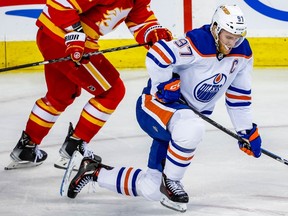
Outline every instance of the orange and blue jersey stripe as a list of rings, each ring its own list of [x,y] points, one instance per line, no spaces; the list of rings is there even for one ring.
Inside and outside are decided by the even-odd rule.
[[[176,109],[171,108],[160,103],[152,98],[152,95],[148,95],[144,94],[142,96],[142,109],[156,121],[162,127],[166,129],[166,126],[168,123],[173,114],[176,110]]]
[[[151,59],[153,61],[160,67],[163,68],[167,68],[169,65],[174,64],[175,64],[176,60],[176,57],[171,49],[161,40],[157,43],[153,45],[147,54],[147,57]]]
[[[178,145],[177,145],[172,139],[168,148],[167,155],[168,156],[166,156],[169,161],[177,166],[182,167],[187,167],[190,163],[194,155],[195,149],[196,148],[190,149],[184,148]]]
[[[120,194],[122,194],[130,196],[138,196],[136,186],[137,178],[142,170],[140,169],[135,169],[131,167],[122,167],[119,171],[117,176],[116,185],[117,192]]]
[[[252,101],[251,94],[251,90],[252,89],[248,90],[241,89],[231,86],[230,85],[226,92],[226,104],[231,107],[246,107],[251,105],[251,99]]]

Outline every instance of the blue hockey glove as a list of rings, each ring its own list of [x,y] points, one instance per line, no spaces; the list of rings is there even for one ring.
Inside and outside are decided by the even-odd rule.
[[[158,101],[162,102],[163,103],[171,103],[179,101],[180,97],[181,97],[180,88],[180,79],[178,78],[173,78],[165,82],[159,84],[157,87],[158,90],[155,95]]]
[[[257,125],[253,123],[253,128],[250,130],[246,130],[246,134],[242,132],[238,132],[238,135],[249,142],[249,144],[240,142],[238,142],[239,146],[239,148],[247,154],[253,156],[257,158],[261,156],[261,138],[258,132],[258,130]]]

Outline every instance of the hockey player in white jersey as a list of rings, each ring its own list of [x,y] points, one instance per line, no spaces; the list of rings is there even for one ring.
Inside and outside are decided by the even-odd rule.
[[[238,143],[241,150],[257,158],[261,156],[261,140],[256,124],[252,122],[251,107],[251,83],[250,74],[252,70],[253,60],[252,52],[246,37],[246,23],[241,9],[236,5],[222,5],[217,8],[210,24],[187,32],[184,37],[169,42],[162,40],[154,44],[147,54],[146,65],[150,78],[147,86],[138,100],[136,109],[137,119],[141,127],[153,140],[148,160],[148,167],[147,171],[131,167],[113,167],[106,166],[97,161],[87,158],[83,158],[78,172],[71,182],[68,191],[68,197],[74,198],[89,181],[97,181],[100,186],[125,195],[136,196],[142,196],[150,200],[156,200],[168,207],[182,212],[186,212],[189,196],[185,191],[181,181],[194,156],[196,148],[201,141],[205,131],[203,120],[194,113],[188,106],[192,106],[205,115],[209,116],[212,112],[218,99],[225,93],[227,110],[236,131],[239,135],[248,140],[250,144]]]

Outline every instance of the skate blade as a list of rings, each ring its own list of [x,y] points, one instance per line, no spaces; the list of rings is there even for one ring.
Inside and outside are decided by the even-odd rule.
[[[59,157],[55,163],[54,162],[54,167],[59,169],[63,169],[66,170],[69,163],[70,159],[60,156]],[[72,170],[74,171],[78,171],[78,167],[76,167]]]
[[[71,174],[74,169],[78,170],[79,167],[83,158],[82,154],[78,151],[74,151],[74,152],[68,164],[67,168],[63,177],[62,182],[60,188],[60,194],[61,196],[65,196],[67,195],[68,187],[69,187]]]
[[[26,168],[35,167],[40,165],[44,162],[33,163],[35,162],[25,161],[16,161],[12,160],[5,168],[4,166],[4,170],[8,170],[19,169]]]
[[[185,203],[174,202],[170,200],[165,196],[163,196],[162,198],[161,196],[160,202],[162,205],[170,209],[184,213],[185,211],[186,213],[187,208],[187,204]]]

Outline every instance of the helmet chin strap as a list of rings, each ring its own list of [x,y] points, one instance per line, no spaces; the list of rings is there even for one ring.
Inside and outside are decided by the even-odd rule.
[[[215,44],[217,48],[217,49],[220,53],[220,46],[219,41],[222,42],[222,43],[224,47],[227,51],[231,49],[224,43],[224,42],[220,40],[219,35],[220,31],[217,31],[217,28],[215,28],[214,33]]]
[[[224,42],[220,40],[219,36],[221,29],[217,29],[217,26],[214,30],[214,36],[213,34],[214,38],[216,47],[219,53],[220,51],[220,46],[219,42],[222,42],[223,45],[226,50],[229,51],[230,49]]]
[[[222,41],[221,41],[223,45],[227,51],[231,49]],[[219,38],[219,40],[220,40],[220,39]]]
[[[219,52],[219,37],[217,29],[215,27],[214,32],[214,38],[216,47]]]

